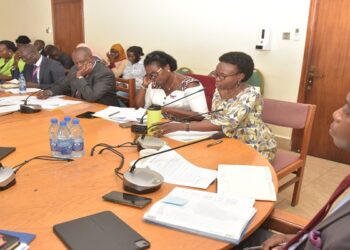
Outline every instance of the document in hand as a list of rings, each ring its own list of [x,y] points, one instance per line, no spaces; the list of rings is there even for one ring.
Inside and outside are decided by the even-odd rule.
[[[217,193],[222,194],[234,195],[251,198],[258,200],[276,201],[276,192],[272,180],[271,173],[269,167],[261,166],[235,165],[227,165],[221,164],[218,166],[217,183]]]
[[[227,196],[209,192],[176,187],[164,198],[153,205],[150,210],[145,213],[144,218],[146,221],[189,232],[205,236],[216,239],[238,244],[243,236],[247,226],[257,211],[253,206],[255,201],[253,199]]]

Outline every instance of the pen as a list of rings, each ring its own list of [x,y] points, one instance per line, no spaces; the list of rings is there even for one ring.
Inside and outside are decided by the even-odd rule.
[[[115,112],[111,114],[110,114],[107,116],[111,117],[119,113],[120,113],[120,111],[116,111],[118,112]]]
[[[223,142],[223,140],[216,140],[216,141],[207,145],[207,147],[210,147],[218,144]]]
[[[251,246],[253,247],[248,247],[242,249],[244,250],[258,250],[263,248],[263,246]],[[272,249],[275,249],[275,247],[280,247],[286,245],[286,243],[282,243],[280,244],[279,244],[273,247]]]

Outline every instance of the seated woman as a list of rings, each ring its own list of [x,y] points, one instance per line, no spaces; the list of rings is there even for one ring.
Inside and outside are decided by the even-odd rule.
[[[125,52],[123,48],[120,44],[113,44],[109,52],[106,53],[109,63],[107,66],[112,70],[116,78],[117,77],[121,77],[126,66],[128,62],[128,61],[126,58]]]
[[[274,158],[276,150],[276,142],[270,129],[261,119],[263,104],[263,99],[258,89],[245,83],[253,73],[254,65],[252,58],[247,54],[240,52],[230,52],[223,55],[219,58],[219,63],[213,73],[216,79],[216,89],[213,97],[212,110],[224,109],[222,111],[211,114],[210,118],[199,122],[181,123],[172,123],[156,126],[154,129],[155,134],[160,135],[179,130],[214,131],[223,131],[226,136],[239,139],[253,147],[271,162]]]
[[[177,70],[177,62],[173,57],[162,51],[154,51],[146,56],[144,63],[146,72],[147,73],[140,90],[136,97],[136,107],[148,107],[152,105],[158,105],[163,106],[172,103],[167,106],[162,108],[162,113],[175,119],[179,118],[183,118],[206,112],[208,112],[204,91],[200,91],[204,88],[199,81],[191,77],[175,73],[176,68]],[[196,117],[198,121],[201,117]],[[184,98],[175,102],[173,101]],[[199,93],[192,94],[197,91]]]
[[[15,53],[17,49],[15,45],[12,41],[4,40],[0,42],[0,83],[3,81],[11,80],[12,78],[12,70],[18,66],[20,71],[21,72],[22,72],[25,64],[23,60],[19,59],[19,55],[15,56],[17,55]]]
[[[132,46],[127,49],[127,53],[128,61],[126,66],[123,72],[123,78],[126,79],[135,79],[136,91],[137,94],[140,88],[141,88],[141,84],[143,83],[143,79],[145,75],[146,74],[144,65],[142,61],[141,60],[141,56],[145,55],[144,54],[142,48],[138,46]]]

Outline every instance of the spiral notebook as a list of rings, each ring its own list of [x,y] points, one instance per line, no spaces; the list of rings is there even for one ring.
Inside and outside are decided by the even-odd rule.
[[[114,214],[109,211],[105,211],[99,213],[69,221],[60,224],[54,225],[53,229],[57,236],[61,239],[68,249],[81,250],[113,250],[117,249],[130,250],[146,249],[150,247],[150,243]]]

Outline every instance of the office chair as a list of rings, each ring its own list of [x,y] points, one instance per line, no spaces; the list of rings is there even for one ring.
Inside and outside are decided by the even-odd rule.
[[[209,112],[211,110],[212,102],[213,95],[215,91],[215,78],[211,76],[202,75],[196,74],[187,74],[187,75],[196,79],[200,81],[205,89],[204,90],[206,98],[208,108]]]
[[[312,128],[316,109],[316,105],[289,102],[269,99],[264,99],[264,107],[262,115],[263,122],[279,126],[302,130],[302,141],[299,155],[284,150],[278,149],[274,160],[272,164],[277,174],[279,180],[293,173],[294,177],[279,187],[279,191],[281,191],[294,183],[294,187],[291,205],[296,206],[299,200],[305,164],[306,158],[308,151]]]
[[[136,92],[135,79],[130,79],[116,78],[116,90],[119,91],[124,92],[128,94],[127,96],[120,95],[119,96],[117,91],[117,97],[123,101],[128,107],[135,107],[135,100]]]
[[[186,67],[182,67],[176,70],[176,72],[180,74],[192,74],[193,72],[190,68]]]
[[[264,79],[262,74],[261,71],[255,68],[252,75],[247,81],[248,84],[254,86],[258,87],[260,88],[260,92],[263,96],[264,90]]]

